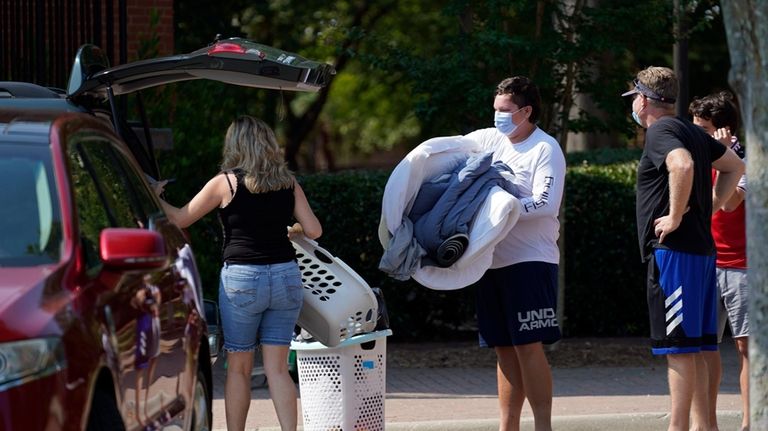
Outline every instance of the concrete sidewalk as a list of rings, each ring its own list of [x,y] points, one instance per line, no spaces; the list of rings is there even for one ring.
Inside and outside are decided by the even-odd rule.
[[[591,430],[612,430],[633,431],[666,429],[669,399],[665,367],[648,366],[644,367],[605,367],[553,368],[554,393],[553,408],[553,429],[567,431]],[[457,430],[498,430],[498,408],[496,396],[495,368],[401,368],[388,366],[385,411],[386,429],[398,431]],[[719,424],[721,430],[737,430],[741,421],[736,352],[731,341],[727,339],[721,346],[723,361],[723,376],[718,402]],[[268,431],[279,430],[277,419],[266,387],[256,387],[252,392],[252,399],[247,425],[247,430]],[[221,365],[217,364],[214,377],[214,430],[226,430],[223,399],[224,375]],[[527,402],[523,411],[523,429],[533,429],[532,414]],[[301,407],[299,403],[299,423],[301,424]]]

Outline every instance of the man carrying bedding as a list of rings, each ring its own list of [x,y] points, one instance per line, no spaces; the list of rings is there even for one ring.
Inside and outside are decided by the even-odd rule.
[[[493,105],[495,127],[477,130],[465,136],[478,142],[484,150],[493,152],[493,159],[506,163],[513,171],[523,209],[517,223],[503,240],[496,245],[491,267],[477,284],[477,310],[480,345],[495,348],[497,359],[497,383],[501,417],[500,431],[518,430],[523,402],[527,398],[533,412],[536,431],[551,431],[552,385],[551,371],[542,346],[560,340],[561,335],[556,316],[559,252],[557,241],[559,234],[558,215],[564,189],[565,159],[558,142],[535,125],[542,111],[538,87],[527,77],[517,76],[503,80],[497,87]]]

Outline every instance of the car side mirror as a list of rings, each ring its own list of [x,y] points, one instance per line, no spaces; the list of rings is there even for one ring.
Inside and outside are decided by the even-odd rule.
[[[154,231],[137,228],[105,228],[100,235],[100,255],[105,267],[124,270],[131,270],[160,268],[168,264],[168,260],[164,240],[160,234]]]

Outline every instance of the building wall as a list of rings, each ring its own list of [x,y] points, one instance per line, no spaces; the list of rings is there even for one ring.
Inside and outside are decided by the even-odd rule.
[[[157,41],[143,44],[152,48],[143,56],[161,56],[173,54],[173,0],[1,0],[0,5],[0,80],[26,81],[54,87],[65,88],[75,55],[80,46],[87,43],[96,45],[104,49],[113,66],[139,58],[142,41],[147,42],[156,37]],[[121,52],[121,5],[125,5],[125,52]]]
[[[128,44],[127,49],[129,61],[136,59],[141,39],[148,40],[152,34],[152,14],[155,13],[158,19],[157,25],[155,29],[158,39],[158,55],[163,56],[174,54],[173,15],[173,0],[127,0],[127,26]]]

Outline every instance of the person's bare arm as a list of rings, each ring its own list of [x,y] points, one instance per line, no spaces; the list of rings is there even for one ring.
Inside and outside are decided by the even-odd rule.
[[[307,237],[311,239],[315,239],[321,236],[322,232],[322,226],[312,210],[302,189],[298,182],[294,182],[294,189],[295,204],[294,209],[294,217],[297,221],[299,226],[293,225],[288,232],[295,234],[302,232]]]
[[[186,228],[214,209],[222,204],[224,195],[229,193],[223,174],[219,174],[210,180],[206,184],[184,207],[178,208],[169,204],[162,199],[160,199],[163,209],[171,222],[182,228]],[[160,188],[155,187],[155,190],[158,195],[162,192],[162,183]]]
[[[737,186],[741,177],[745,171],[745,164],[732,150],[727,149],[723,155],[712,163],[713,168],[718,171],[713,188],[713,212],[725,207],[729,204],[733,194],[737,190]]]
[[[722,210],[726,212],[731,212],[737,209],[741,203],[745,200],[746,196],[746,191],[738,186],[734,192],[728,200],[722,207]]]
[[[654,223],[654,230],[655,234],[659,239],[659,243],[662,243],[666,235],[676,230],[679,226],[682,220],[683,215],[687,210],[693,182],[693,161],[689,151],[683,148],[678,148],[668,153],[665,162],[667,170],[669,173],[669,199],[670,213],[655,220]]]

